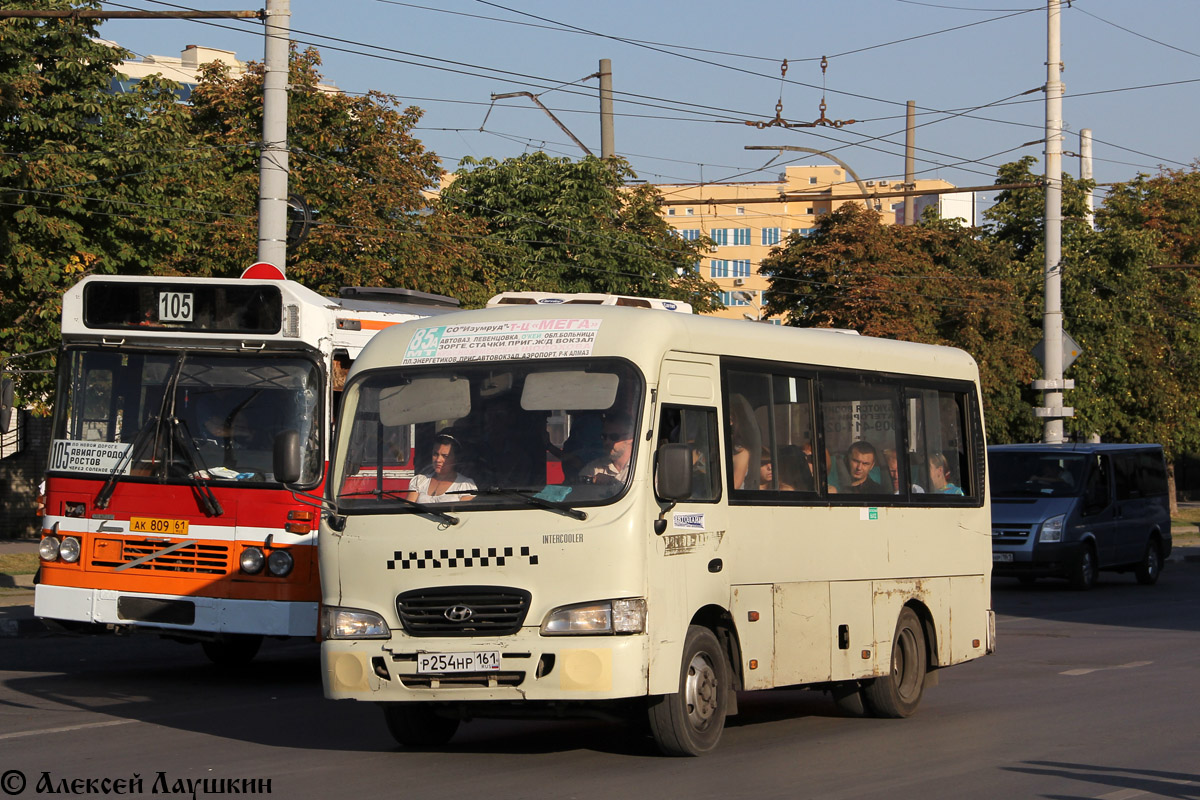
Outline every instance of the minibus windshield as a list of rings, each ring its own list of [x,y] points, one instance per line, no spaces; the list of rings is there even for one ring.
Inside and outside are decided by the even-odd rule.
[[[1084,469],[1086,462],[1085,455],[1030,451],[990,451],[988,457],[990,491],[994,497],[1062,497],[1078,495],[1082,491]]]
[[[575,506],[609,502],[624,492],[632,473],[645,383],[637,369],[622,359],[584,359],[461,363],[373,370],[357,376],[347,387],[332,486],[334,501],[342,513],[421,513],[422,508],[470,510],[489,508],[536,508],[580,519],[585,516],[571,511]]]

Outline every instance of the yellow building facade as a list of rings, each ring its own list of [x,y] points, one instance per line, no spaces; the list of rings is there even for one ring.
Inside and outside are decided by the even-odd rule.
[[[708,235],[716,245],[698,264],[700,274],[718,284],[725,309],[712,315],[737,319],[765,319],[762,294],[768,287],[767,279],[759,275],[759,265],[773,248],[783,245],[790,234],[805,235],[815,229],[818,219],[847,203],[861,203],[880,212],[884,225],[902,221],[904,197],[892,195],[903,189],[902,181],[877,180],[856,182],[840,166],[788,166],[778,181],[705,184],[657,184],[665,200],[660,214],[683,238],[694,239]],[[954,188],[950,183],[939,179],[915,181],[917,190]]]

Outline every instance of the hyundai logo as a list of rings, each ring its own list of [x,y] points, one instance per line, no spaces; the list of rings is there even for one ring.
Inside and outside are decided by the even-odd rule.
[[[473,616],[473,611],[470,607],[463,605],[456,605],[445,609],[444,616],[448,621],[462,623],[467,621]]]

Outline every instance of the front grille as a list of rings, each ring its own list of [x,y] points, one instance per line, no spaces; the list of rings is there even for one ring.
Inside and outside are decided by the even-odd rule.
[[[408,688],[438,689],[443,688],[490,688],[519,686],[525,680],[525,671],[497,672],[484,673],[429,675],[403,674],[398,676],[402,685]]]
[[[992,530],[992,541],[995,543],[1006,543],[1017,544],[1026,542],[1029,538],[1033,526],[1029,525],[993,525]]]
[[[522,627],[532,597],[529,592],[514,588],[478,586],[460,586],[413,590],[398,595],[396,601],[398,615],[405,632],[415,636],[472,636],[507,635],[515,633]]]
[[[128,569],[157,573],[226,575],[229,570],[229,545],[197,542]],[[104,539],[96,541],[91,563],[93,567],[116,568],[166,548],[169,544],[161,541]]]

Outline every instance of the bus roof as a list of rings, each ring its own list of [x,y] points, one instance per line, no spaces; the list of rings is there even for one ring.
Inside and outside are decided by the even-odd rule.
[[[664,353],[673,351],[758,359],[819,366],[859,368],[902,374],[927,375],[974,381],[978,375],[975,361],[965,352],[955,348],[860,336],[824,329],[805,329],[685,314],[649,314],[639,310],[608,305],[557,304],[509,306],[457,312],[426,320],[417,320],[383,332],[363,352],[356,369],[366,369],[408,364],[517,359],[527,357],[616,356],[628,358],[653,375]],[[544,338],[550,330],[565,343],[556,352],[552,341]],[[453,343],[472,338],[471,347],[455,350]],[[413,334],[426,330],[418,340]]]

